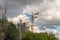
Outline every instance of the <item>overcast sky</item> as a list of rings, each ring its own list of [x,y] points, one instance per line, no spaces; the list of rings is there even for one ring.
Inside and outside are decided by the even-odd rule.
[[[43,25],[48,26],[46,25],[52,26],[56,26],[60,25],[60,0],[0,0],[0,15],[3,13],[1,11],[3,6],[5,5],[6,8],[7,6],[7,17],[10,18],[14,18],[12,17],[16,18],[14,17],[18,18],[16,17],[18,16],[22,13],[24,12],[28,14],[30,14],[32,10],[33,11],[36,12],[37,9],[39,13],[37,20],[37,21],[34,22],[38,24],[35,25],[42,26]]]
[[[41,0],[0,0],[0,10],[4,4],[6,6],[8,10],[7,9],[8,12],[7,13],[9,17],[11,17],[16,16],[20,14],[22,10],[26,5],[37,4],[43,1]],[[0,12],[0,14],[1,14],[1,13]]]

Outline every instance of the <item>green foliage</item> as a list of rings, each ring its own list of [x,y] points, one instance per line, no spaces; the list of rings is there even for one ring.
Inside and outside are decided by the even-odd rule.
[[[8,30],[7,35],[7,40],[19,40],[19,33],[17,28],[16,30],[16,26],[11,22],[10,21]]]
[[[33,40],[33,33],[31,32],[26,32],[24,38],[21,39],[23,40]]]
[[[1,18],[0,20],[0,27],[1,25]]]
[[[6,33],[5,32],[7,31],[8,27],[7,23],[8,24],[9,23],[7,19],[8,18],[4,18],[2,19],[1,20],[1,24],[2,32]]]
[[[6,18],[6,20],[1,20],[0,18],[0,27],[2,28],[2,32],[3,32],[5,36],[3,37],[7,37],[4,39],[11,40],[19,40],[19,32],[17,28],[16,30],[16,26],[11,22],[9,23]],[[8,25],[7,26],[7,24],[8,24]],[[7,29],[7,30],[6,31],[6,29]]]
[[[57,39],[53,34],[49,34],[49,38],[48,36],[49,40],[57,40]]]
[[[37,33],[28,32],[24,34],[26,35],[21,39],[24,40],[57,40],[57,39],[53,34],[41,33]]]
[[[38,33],[26,32],[27,33],[22,33],[22,40],[56,40],[58,39],[54,36],[56,35],[44,33]],[[7,40],[19,40],[20,39],[19,36],[19,30],[15,28],[17,27],[11,22],[10,22],[8,26],[8,29],[6,34],[7,36]],[[5,24],[1,24],[2,22],[2,20],[0,20],[0,25],[3,25],[1,26],[2,28],[3,31],[5,27],[6,29]]]

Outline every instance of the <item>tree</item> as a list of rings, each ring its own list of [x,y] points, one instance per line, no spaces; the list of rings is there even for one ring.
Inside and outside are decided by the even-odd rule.
[[[16,30],[16,26],[11,22],[10,21],[8,28],[7,36],[7,40],[19,40],[19,32],[17,28]]]
[[[57,39],[54,34],[50,34],[44,33],[36,33],[29,32],[25,33],[25,35],[22,40],[57,40]]]
[[[22,37],[22,40],[33,40],[33,33],[31,32],[26,32],[24,37]]]
[[[3,17],[1,23],[2,35],[2,39],[5,40],[6,36],[5,36],[8,29],[8,25],[9,23],[6,17]]]
[[[58,39],[54,36],[56,35],[51,34],[50,33],[48,37],[49,39],[50,40],[56,40]]]
[[[2,31],[5,33],[8,29],[8,23],[9,23],[7,19],[8,18],[2,18],[2,24],[1,28],[2,26]]]
[[[3,36],[4,37],[3,40],[19,40],[19,32],[18,29],[17,30],[15,24],[12,23],[12,22],[9,22],[7,21],[7,19],[3,20],[0,19],[0,30],[2,31],[0,32],[0,40],[2,40],[1,38],[1,33],[3,33]],[[7,25],[7,22],[8,22],[8,25]],[[2,29],[2,30],[1,29]]]
[[[0,18],[0,40],[2,40],[2,34],[1,36],[2,32],[2,27],[1,29],[2,24],[2,20]]]

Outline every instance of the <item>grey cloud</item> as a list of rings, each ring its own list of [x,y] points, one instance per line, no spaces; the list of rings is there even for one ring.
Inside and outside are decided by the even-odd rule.
[[[40,12],[41,14],[38,15],[38,19],[37,19],[37,22],[34,23],[36,24],[37,26],[39,26],[39,27],[42,26],[43,27],[43,26],[47,26],[47,27],[52,26],[53,27],[53,26],[59,26],[60,25],[60,19],[56,19],[56,18],[55,19],[53,18],[53,20],[45,20],[45,19],[43,19],[43,17],[41,17],[41,15],[42,13],[46,11],[46,9],[49,9],[47,8],[48,5],[50,6],[49,4],[48,5],[46,4],[44,7],[46,6],[46,9],[44,11],[42,10],[43,12]],[[51,1],[47,1],[48,3],[50,3]],[[49,26],[46,25],[49,25]],[[53,2],[52,2],[53,3]],[[42,4],[43,4],[43,3]],[[47,6],[46,5],[47,5]],[[43,8],[44,9],[44,8]],[[48,10],[47,10],[48,11]],[[59,11],[60,11],[60,10]],[[53,13],[53,12],[52,12]],[[55,14],[55,13],[54,13]],[[53,15],[54,16],[54,15]],[[57,16],[56,16],[57,17]]]
[[[23,6],[34,4],[38,4],[44,1],[42,0],[8,0],[8,2],[7,7],[8,5],[7,9],[8,7],[7,14],[8,17],[13,17],[18,16],[21,12],[21,9],[25,7]],[[36,25],[40,26],[44,25],[42,26],[47,26],[47,25],[51,26],[56,25],[60,25],[60,20],[55,20],[49,21],[41,19],[37,19],[39,20],[36,22]],[[3,0],[0,0],[0,9],[2,9],[2,3],[3,5],[2,1]],[[38,16],[41,17],[41,14]],[[1,16],[1,12],[0,10],[0,14]],[[46,11],[44,10],[43,10],[41,11]],[[18,10],[19,8],[20,10]],[[51,1],[52,1],[53,0],[51,0]],[[38,22],[38,23],[37,24],[37,22]]]
[[[44,0],[8,0],[8,8],[12,8],[10,9],[15,8],[16,8],[28,5],[36,3],[36,4],[42,2]]]
[[[8,13],[9,14],[10,13],[10,15],[9,16],[13,14],[16,16],[17,13],[14,12],[19,9],[21,10],[24,6],[29,5],[35,3],[39,3],[43,1],[41,0],[2,0],[4,1],[0,0],[0,11],[2,8],[3,2],[9,2],[3,5],[5,5],[6,6],[8,10],[12,10],[13,11]]]
[[[21,12],[22,14],[21,10],[14,10],[16,9],[10,10],[10,8],[7,12],[7,17],[11,17],[10,18],[18,16]]]
[[[27,4],[38,3],[42,2],[44,0],[19,0],[23,3],[21,4]]]
[[[55,20],[57,19],[54,20],[51,20],[47,21],[49,20],[38,19],[36,23],[38,23],[35,25],[41,26],[39,25],[43,26],[41,25],[45,26],[49,25],[50,26],[55,26],[53,25],[57,26],[60,25],[60,19]]]

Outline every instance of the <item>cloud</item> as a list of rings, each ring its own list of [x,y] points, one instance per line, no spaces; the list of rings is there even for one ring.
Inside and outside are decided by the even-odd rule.
[[[15,20],[16,16],[19,16],[19,14],[24,13],[22,12],[24,8],[28,5],[30,5],[35,4],[33,5],[37,4],[36,5],[40,3],[41,2],[43,2],[43,0],[8,0],[8,5],[7,16],[9,19],[12,18],[14,18]],[[18,20],[18,19],[17,18],[17,20]]]
[[[6,5],[6,6],[9,12],[7,13],[8,15],[8,17],[13,17],[14,16],[15,18],[16,14],[19,15],[20,14],[16,12],[16,13],[14,12],[16,11],[20,12],[26,5],[37,4],[43,1],[44,0],[0,0],[0,10],[2,10],[2,6],[5,5]],[[9,10],[12,10],[12,12],[10,11]],[[14,14],[13,16],[10,15]],[[4,2],[5,2],[5,3],[4,4]],[[0,15],[1,15],[1,14],[0,13]]]
[[[58,3],[57,5],[58,2],[56,2],[56,0],[52,2],[48,1],[45,1],[47,4],[44,5],[47,6],[45,11],[43,12],[39,12],[42,14],[42,18],[41,15],[38,15],[38,20],[37,21],[38,25],[50,25],[51,26],[56,25],[60,25],[59,19],[60,21],[60,15],[59,17],[60,13],[60,10],[58,5],[57,7]],[[44,4],[43,2],[42,4]],[[57,1],[58,1],[58,0],[57,0]]]
[[[55,26],[60,25],[60,0],[8,0],[8,2],[7,7],[8,11],[7,9],[7,16],[9,21],[13,21],[13,23],[18,23],[19,22],[19,18],[21,15],[20,14],[22,13],[31,14],[32,10],[35,14],[35,12],[39,12],[39,16],[38,14],[37,18],[34,23],[39,27],[42,26],[42,27],[45,26]],[[0,0],[0,16],[2,13],[2,9],[1,11],[3,3],[3,2],[4,1]],[[29,18],[28,21],[30,21]],[[6,1],[7,1],[7,0],[4,0]],[[6,5],[6,4],[5,3],[5,5]]]
[[[35,24],[39,26],[44,25],[51,25],[49,26],[56,25],[60,25],[59,19],[60,21],[60,15],[59,17],[60,13],[60,0],[52,0],[54,1],[50,0],[8,0],[8,8],[7,12],[8,18],[18,18],[15,16],[19,16],[19,14],[23,13],[27,13],[30,14],[33,10],[34,14],[35,12],[39,12],[39,14],[36,22],[35,23]],[[2,2],[0,3],[1,4],[2,4]],[[2,5],[0,5],[0,6],[1,6]],[[22,11],[23,11],[24,12],[22,12]],[[36,24],[36,23],[37,23],[38,24]]]
[[[21,19],[24,24],[24,22],[29,23],[30,22],[29,17],[28,17],[24,14],[20,14],[20,15],[13,18],[8,18],[8,21],[10,21],[14,23],[15,24],[21,23],[20,22]]]
[[[37,22],[35,22],[35,24],[40,26],[43,25],[47,26],[48,25],[53,26],[54,25],[58,26],[56,25],[60,25],[60,21],[59,23],[60,17],[60,9],[59,2],[60,4],[59,0],[52,0],[54,1],[48,0],[49,1],[45,0],[43,2],[36,5],[32,4],[33,5],[27,5],[23,12],[27,13],[31,15],[32,10],[35,14],[35,12],[39,12],[39,14],[37,18]]]

